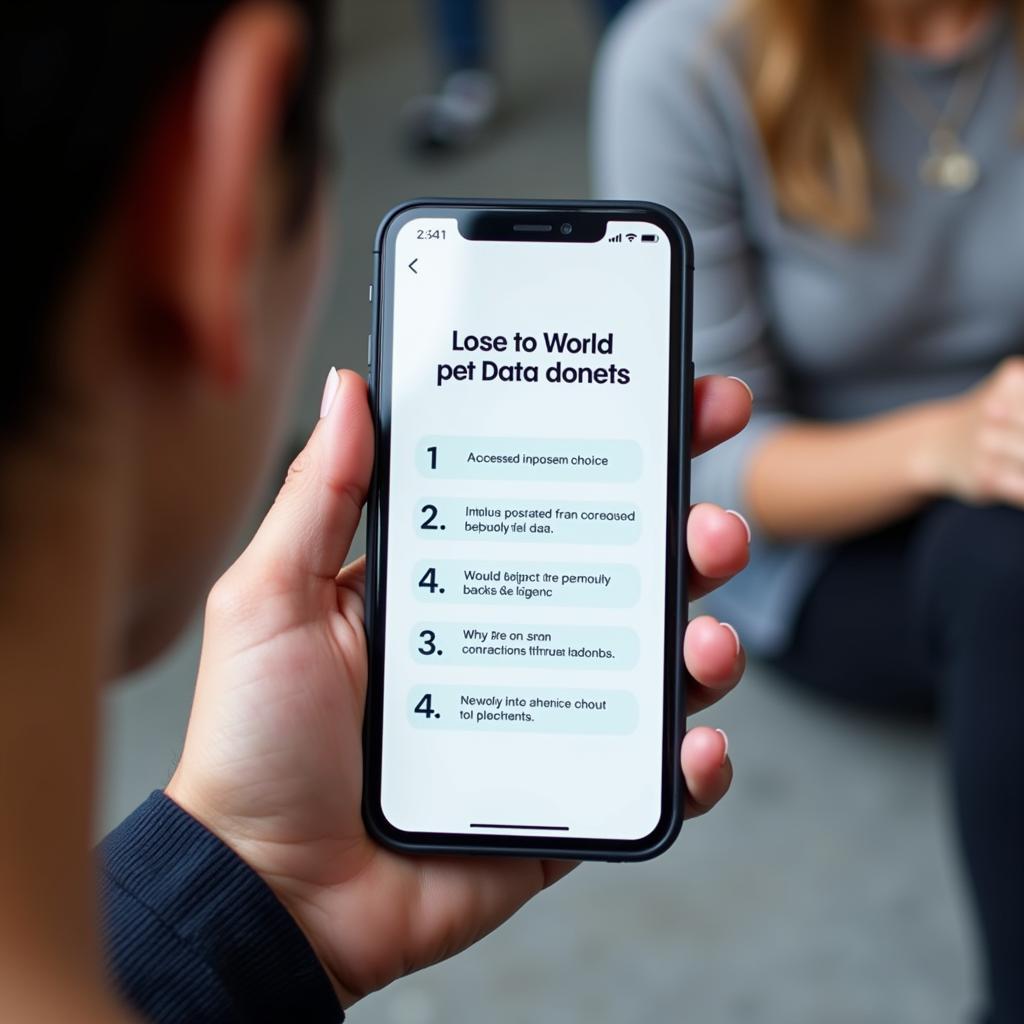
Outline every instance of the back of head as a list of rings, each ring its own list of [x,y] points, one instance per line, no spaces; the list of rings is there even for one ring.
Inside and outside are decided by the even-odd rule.
[[[4,156],[4,237],[8,268],[5,317],[8,340],[0,383],[0,446],[13,441],[29,429],[46,388],[53,385],[54,351],[53,329],[64,290],[127,172],[153,111],[179,76],[188,75],[211,28],[239,0],[64,0],[17,0],[4,11],[4,30],[0,40],[0,142]],[[323,65],[325,0],[287,0],[302,11],[308,22],[307,60],[294,86],[281,141],[296,168],[296,205],[310,192],[317,147],[316,98]]]

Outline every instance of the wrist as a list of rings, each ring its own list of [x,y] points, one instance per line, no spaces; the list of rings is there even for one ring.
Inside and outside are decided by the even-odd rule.
[[[266,864],[260,840],[244,830],[233,827],[232,819],[216,813],[198,797],[179,765],[163,792],[166,796],[230,850],[265,884],[302,934],[316,958],[342,1009],[346,1010],[360,998],[359,994],[339,978],[321,944],[314,928],[310,927],[302,911],[309,908],[313,902],[300,885],[292,884],[284,873]]]
[[[153,1015],[155,997],[173,999],[175,1019],[236,1019],[256,1022],[289,1019],[336,1024],[340,1016],[338,998],[318,956],[291,913],[261,876],[218,835],[164,793],[154,793],[105,839],[101,849],[106,897],[108,954],[123,997],[145,1016]]]
[[[922,500],[932,500],[949,492],[948,465],[950,449],[950,431],[955,419],[956,408],[954,399],[926,403],[909,410],[910,426],[910,438],[905,448],[907,477],[916,497]]]

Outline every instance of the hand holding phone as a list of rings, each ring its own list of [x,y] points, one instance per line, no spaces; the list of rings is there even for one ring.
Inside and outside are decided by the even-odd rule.
[[[252,543],[216,585],[207,608],[200,667],[184,752],[166,792],[255,869],[299,922],[329,974],[344,1006],[406,973],[458,952],[501,923],[570,865],[524,859],[407,857],[383,848],[367,834],[360,811],[363,709],[367,688],[363,559],[343,567],[370,480],[373,428],[363,380],[348,372],[340,374],[338,390]],[[746,563],[747,537],[739,520],[715,507],[695,506],[686,528],[691,592],[695,597],[726,581]],[[730,632],[706,616],[686,625],[683,651],[690,678],[687,703],[695,711],[715,702],[736,684],[744,661]],[[686,781],[688,817],[708,811],[727,790],[732,772],[722,736],[708,727],[689,730],[673,765]],[[695,386],[693,445],[695,455],[733,436],[750,416],[750,396],[739,382],[712,377]]]
[[[363,560],[344,566],[370,479],[374,427],[363,382],[352,373],[341,373],[333,399],[252,543],[216,585],[208,605],[196,694],[182,758],[166,792],[256,870],[300,924],[327,971],[344,1006],[404,974],[449,956],[479,939],[572,865],[541,860],[404,856],[382,847],[367,833],[361,812],[363,708],[367,695]],[[695,712],[715,702],[737,683],[745,663],[732,634],[707,616],[678,625],[687,672],[687,705]],[[692,509],[686,531],[690,595],[695,598],[726,581],[747,562],[747,535],[737,518],[704,504]],[[687,817],[713,808],[728,788],[732,773],[721,734],[698,726],[672,754],[672,768],[685,780]],[[741,384],[720,377],[695,382],[691,454],[695,456],[737,434],[750,415],[750,395]]]

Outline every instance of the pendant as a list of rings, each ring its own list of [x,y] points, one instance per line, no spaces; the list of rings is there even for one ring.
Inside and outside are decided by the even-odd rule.
[[[975,186],[980,176],[980,167],[978,161],[964,148],[955,134],[947,129],[937,129],[930,138],[930,152],[919,165],[919,175],[923,183],[931,187],[953,193],[965,193]]]

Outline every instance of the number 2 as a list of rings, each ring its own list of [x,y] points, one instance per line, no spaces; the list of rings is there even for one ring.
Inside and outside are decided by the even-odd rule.
[[[440,528],[434,524],[434,520],[437,518],[438,512],[437,507],[431,504],[427,504],[422,507],[420,511],[428,516],[421,525],[421,529],[432,530],[436,530]]]

